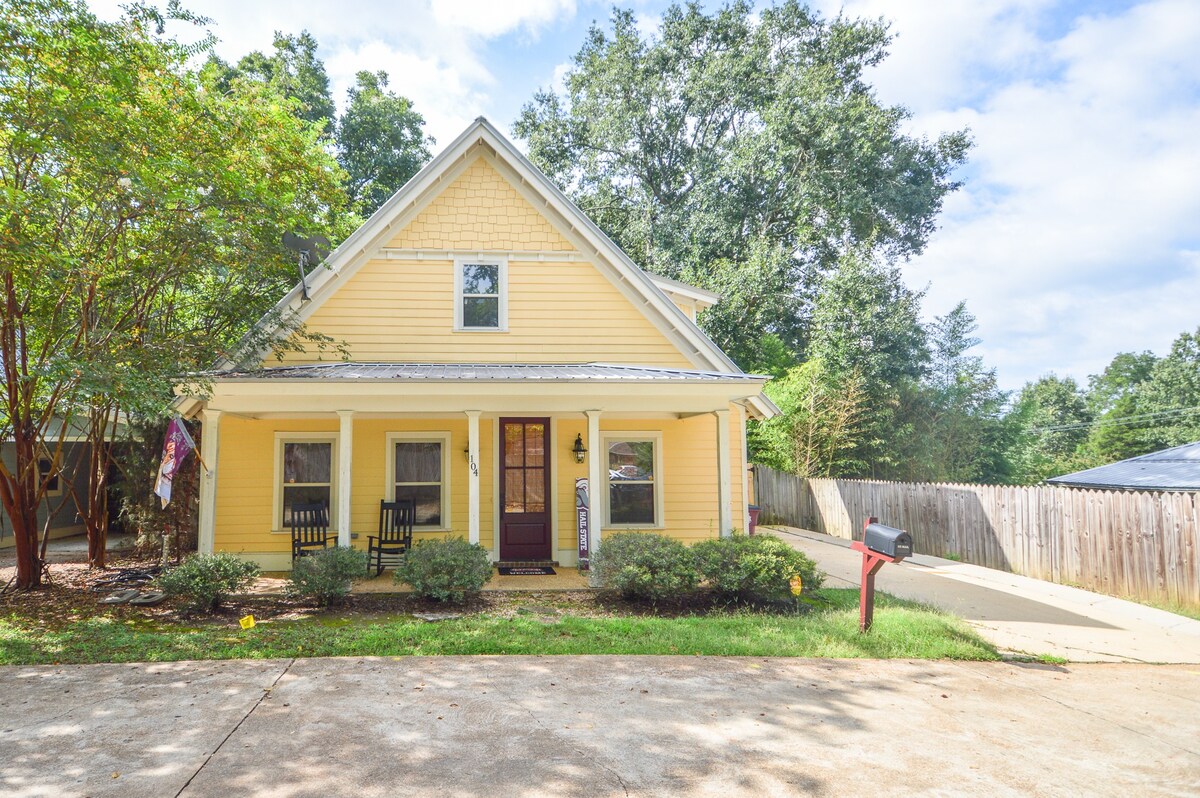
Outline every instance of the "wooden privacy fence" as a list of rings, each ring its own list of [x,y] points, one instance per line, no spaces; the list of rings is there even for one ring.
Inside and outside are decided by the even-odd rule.
[[[916,552],[945,557],[1110,594],[1200,607],[1200,492],[1097,491],[1051,486],[1003,486],[960,484],[923,484],[857,480],[807,479],[755,465],[757,497],[763,523],[783,523],[847,539],[861,539],[863,518],[875,515],[883,523],[910,531]]]

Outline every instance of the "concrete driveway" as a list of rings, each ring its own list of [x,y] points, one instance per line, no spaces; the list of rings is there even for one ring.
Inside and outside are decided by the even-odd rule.
[[[393,796],[912,795],[1196,795],[1200,789],[1200,669],[1175,666],[1085,665],[1068,667],[991,663],[656,657],[446,657],[442,658],[325,659],[0,668],[0,794],[14,798],[90,796],[216,796]]]
[[[1016,653],[1057,655],[1075,662],[1109,661],[1114,662],[1200,663],[1200,621],[1113,597],[1004,572],[934,557],[917,555],[898,565],[885,565],[876,577],[876,589],[904,598],[937,606],[964,618],[1001,649]],[[849,541],[790,527],[763,528],[811,556],[829,576],[826,586],[859,587],[862,555],[849,548]]]

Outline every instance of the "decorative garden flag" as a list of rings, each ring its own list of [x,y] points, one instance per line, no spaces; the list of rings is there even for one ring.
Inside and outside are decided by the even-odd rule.
[[[173,479],[187,456],[197,447],[180,418],[175,417],[169,424],[164,442],[163,453],[154,491],[160,498],[164,509],[171,499]]]

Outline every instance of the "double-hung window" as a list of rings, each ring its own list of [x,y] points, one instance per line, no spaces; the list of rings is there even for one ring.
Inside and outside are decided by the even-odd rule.
[[[291,523],[292,513],[291,509],[293,504],[324,504],[329,512],[328,518],[332,524],[336,517],[334,512],[336,439],[332,434],[325,436],[279,434],[277,438],[277,504],[276,509],[277,529],[287,529]]]
[[[458,331],[505,331],[507,327],[507,260],[502,258],[460,258],[455,261],[455,308],[454,329]]]
[[[430,530],[449,529],[449,465],[450,433],[433,432],[429,433],[391,433],[388,437],[389,458],[388,469],[388,491],[394,501],[412,500],[415,507],[414,526]]]
[[[608,527],[661,527],[663,523],[661,471],[661,435],[657,433],[612,433],[604,436],[608,470],[606,495],[607,509],[606,517]]]

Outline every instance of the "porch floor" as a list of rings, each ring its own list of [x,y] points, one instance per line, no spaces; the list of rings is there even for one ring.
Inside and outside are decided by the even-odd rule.
[[[588,575],[573,567],[554,566],[555,575],[516,576],[502,576],[493,568],[493,577],[482,589],[486,592],[524,591],[565,591],[589,589]],[[411,593],[409,586],[396,584],[393,580],[392,570],[387,570],[380,576],[354,583],[351,593]],[[287,585],[287,572],[265,572],[246,593],[263,595],[284,593]]]
[[[581,574],[577,568],[554,566],[555,575],[511,576],[501,576],[495,568],[492,579],[482,587],[484,592],[525,591],[559,591],[589,589],[587,572]],[[395,584],[390,569],[380,576],[356,583],[352,589],[352,593],[371,593],[412,592],[408,586]]]

